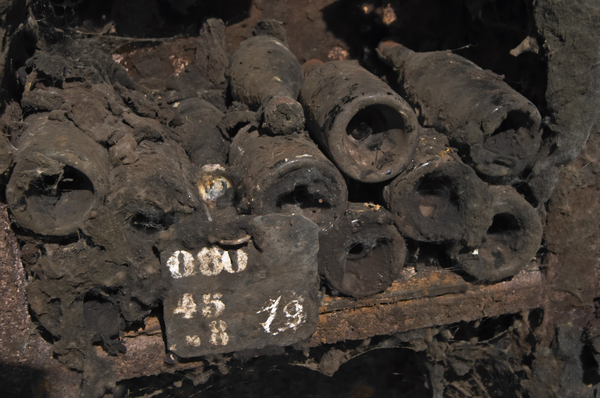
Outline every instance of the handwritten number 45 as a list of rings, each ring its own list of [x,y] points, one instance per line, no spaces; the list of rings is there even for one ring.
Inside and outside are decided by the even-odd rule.
[[[208,318],[216,317],[222,314],[225,308],[225,304],[221,301],[222,295],[221,293],[216,293],[212,294],[204,294],[202,300],[205,305],[202,308],[202,315]],[[197,305],[194,301],[192,293],[184,293],[183,298],[178,301],[178,305],[174,310],[173,314],[182,314],[184,319],[191,319],[197,311]]]

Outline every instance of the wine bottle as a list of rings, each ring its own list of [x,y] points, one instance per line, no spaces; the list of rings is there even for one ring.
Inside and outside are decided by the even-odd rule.
[[[349,61],[336,61],[325,63],[319,66],[307,68],[308,75],[301,90],[300,101],[304,108],[307,120],[307,126],[314,138],[343,173],[356,180],[372,183],[390,180],[400,173],[410,162],[416,148],[419,125],[415,114],[406,101],[399,96],[384,82],[357,64]]]
[[[176,108],[181,117],[182,124],[174,129],[178,139],[183,145],[195,169],[195,174],[194,178],[201,198],[208,207],[225,207],[232,204],[236,185],[234,177],[227,169],[227,157],[229,150],[229,142],[224,139],[218,126],[224,115],[214,105],[203,99],[195,97],[179,101]]]
[[[242,177],[240,188],[241,201],[240,206],[246,211],[259,215],[274,213],[301,214],[315,222],[323,230],[328,229],[345,211],[347,200],[347,188],[343,177],[333,164],[325,157],[305,133],[286,136],[271,136],[263,135],[249,126],[239,131],[232,142],[230,154],[230,164],[233,170],[237,171]]]
[[[111,171],[111,187],[107,200],[107,205],[119,213],[119,218],[128,222],[128,236],[132,238],[138,237],[145,241],[145,237],[166,229],[176,221],[178,217],[193,213],[200,206],[198,194],[193,181],[193,169],[182,147],[172,140],[161,142],[142,141],[135,150],[140,155],[135,163],[117,167]]]
[[[303,76],[301,68],[295,57],[284,43],[275,37],[268,35],[258,35],[243,41],[236,50],[232,53],[228,76],[231,93],[234,99],[248,105],[253,112],[260,110],[263,116],[263,126],[272,134],[289,134],[299,131],[304,128],[305,120],[301,105],[296,101],[303,81]]]
[[[155,251],[156,242],[161,233],[169,231],[172,226],[186,222],[190,225],[207,221],[209,215],[205,205],[200,199],[193,178],[193,168],[183,148],[173,140],[166,140],[162,142],[143,141],[136,148],[137,159],[134,163],[121,165],[113,169],[110,174],[110,186],[105,205],[97,209],[86,221],[83,232],[92,239],[96,246],[103,247],[110,258],[110,263],[127,265],[130,280],[122,308],[124,318],[128,320],[139,319],[147,309],[153,307],[161,294],[160,286],[161,265]]]
[[[320,235],[319,242],[318,264],[320,273],[332,289],[349,296],[360,298],[383,292],[399,276],[405,260],[406,249],[404,240],[393,224],[394,220],[393,216],[381,206],[367,203],[350,203],[344,215],[334,227]]]
[[[223,113],[208,101],[197,97],[182,100],[177,102],[176,109],[181,118],[182,124],[174,128],[177,138],[188,155],[192,163],[200,167],[206,164],[218,164],[225,165],[229,148],[229,144],[223,137],[218,127],[219,123],[223,117]]]
[[[509,186],[493,186],[489,188],[493,196],[492,210],[493,214],[493,222],[486,232],[480,244],[472,250],[467,251],[456,248],[449,250],[450,257],[454,261],[458,268],[480,281],[495,282],[515,275],[520,272],[535,255],[540,246],[543,231],[543,227],[539,216],[534,208],[513,188]]]
[[[15,166],[6,189],[6,198],[14,221],[20,226],[37,234],[53,236],[63,236],[75,234],[82,225],[90,211],[103,203],[108,187],[109,162],[107,150],[94,141],[70,122],[51,120],[44,116],[35,116],[25,121],[29,124],[27,131],[21,136],[17,145],[18,149],[15,159]]]
[[[384,199],[389,209],[394,216],[396,225],[403,236],[423,242],[473,247],[480,242],[492,219],[491,208],[492,198],[487,188],[487,184],[480,179],[472,169],[464,164],[453,149],[448,147],[447,138],[431,129],[422,129],[426,132],[420,139],[416,154],[409,167],[384,188]]]
[[[424,126],[434,128],[449,137],[451,145],[457,148],[464,162],[473,167],[485,181],[495,184],[511,184],[519,181],[521,173],[530,165],[540,146],[541,140],[541,116],[536,106],[504,82],[501,76],[482,69],[470,61],[449,51],[417,53],[393,41],[383,41],[378,48],[378,55],[398,72],[399,81],[406,98],[416,110]]]

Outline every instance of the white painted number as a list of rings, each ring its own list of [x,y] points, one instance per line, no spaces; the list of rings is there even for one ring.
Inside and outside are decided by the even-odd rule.
[[[237,265],[237,271],[233,269],[231,261],[227,262],[229,263],[224,263],[224,267],[227,272],[232,273],[237,273],[242,271],[246,268],[248,260],[248,256],[247,255],[243,250],[239,249],[237,251],[236,249]],[[229,257],[228,253],[226,253],[228,256]]]
[[[303,307],[301,304],[304,300],[300,297],[299,299],[293,300],[286,305],[283,310],[285,314],[286,318],[291,318],[286,323],[284,328],[280,328],[279,331],[283,331],[287,329],[296,329],[300,325],[305,322],[306,316],[303,312]]]
[[[202,299],[204,304],[202,310],[202,314],[208,318],[216,317],[222,314],[225,309],[225,305],[220,299],[224,296],[220,293],[214,293],[210,294],[204,294]],[[211,336],[209,341],[214,345],[227,345],[229,341],[229,336],[225,331],[227,327],[226,322],[222,320],[210,321]],[[183,314],[183,319],[189,319],[193,318],[193,314],[197,312],[197,304],[194,302],[192,293],[184,293],[183,298],[178,301],[178,305],[174,310],[173,314]],[[186,344],[196,347],[201,346],[201,338],[196,335],[191,336],[187,334],[186,339]]]
[[[263,327],[266,333],[271,333],[270,327],[276,315],[277,308],[279,304],[281,297],[280,295],[276,300],[270,299],[270,301],[271,305],[265,307],[256,313],[258,314],[262,312],[270,312],[270,314],[268,318],[264,323],[260,323]],[[276,332],[273,334],[275,335],[278,333]]]
[[[199,263],[199,269],[202,275],[207,276],[215,276],[219,274],[224,270],[230,273],[238,273],[246,269],[248,261],[248,255],[241,249],[236,249],[237,270],[234,270],[234,265],[228,252],[215,246],[210,248],[204,248],[197,254],[197,260]],[[178,279],[196,274],[196,263],[192,254],[186,251],[178,250],[167,260],[167,265],[173,278]],[[183,256],[183,275],[181,272],[181,267],[180,256]]]
[[[215,293],[211,294],[203,294],[203,303],[207,305],[202,307],[202,314],[206,317],[216,317],[222,314],[225,308],[225,304],[220,299],[224,296],[220,293]],[[193,314],[197,312],[197,304],[194,302],[192,293],[184,293],[183,297],[178,303],[173,313],[176,314],[183,314],[185,319],[189,319],[193,318]]]
[[[195,274],[194,265],[194,261],[193,256],[189,252],[183,251],[177,251],[167,260],[167,265],[174,279],[178,279],[182,278],[182,274],[180,272],[180,265],[179,256],[182,255],[184,263],[184,270],[183,277],[191,276]]]
[[[208,318],[212,317],[216,317],[222,314],[225,308],[224,303],[219,299],[223,298],[221,293],[216,293],[212,294],[203,294],[203,302],[208,305],[203,307],[202,312],[204,316]],[[211,307],[214,307],[214,312]]]
[[[209,249],[204,247],[198,254],[198,256],[200,263],[200,271],[203,275],[208,276],[214,276],[219,274],[223,269],[227,262],[231,269],[231,260],[229,254],[223,250],[217,247],[213,247]]]
[[[274,336],[289,329],[296,330],[298,326],[299,326],[306,321],[306,314],[304,314],[302,303],[304,300],[301,296],[289,302],[283,307],[283,312],[285,315],[286,321],[284,325],[275,331],[271,330],[273,321],[275,320],[282,295],[275,299],[270,299],[270,304],[256,313],[258,314],[262,312],[269,312],[269,317],[264,323],[260,323],[266,333],[268,333]]]
[[[211,333],[210,342],[214,345],[219,345],[219,344],[224,346],[228,344],[229,337],[225,331],[227,327],[226,321],[218,320],[220,321],[211,321],[210,326],[212,334]],[[219,342],[220,339],[220,344]]]
[[[195,347],[199,347],[201,345],[201,341],[200,337],[196,335],[192,336],[187,335],[186,338],[186,343]]]
[[[193,299],[193,295],[189,293],[184,293],[182,300],[179,300],[177,308],[176,307],[173,314],[184,314],[183,319],[189,319],[194,318],[192,314],[196,313],[196,304]]]

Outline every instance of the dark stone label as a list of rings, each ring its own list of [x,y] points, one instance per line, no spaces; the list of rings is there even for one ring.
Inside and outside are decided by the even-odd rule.
[[[254,218],[255,234],[249,240],[230,249],[222,245],[211,245],[190,250],[166,250],[161,253],[164,277],[168,279],[170,287],[164,301],[164,316],[167,339],[167,348],[181,357],[191,357],[250,349],[259,349],[269,345],[285,346],[307,339],[315,332],[318,321],[319,295],[319,283],[317,271],[318,231],[317,225],[302,216],[273,214]]]

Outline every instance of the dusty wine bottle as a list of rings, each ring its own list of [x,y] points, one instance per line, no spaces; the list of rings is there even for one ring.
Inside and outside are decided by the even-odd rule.
[[[356,180],[372,183],[390,180],[400,173],[409,163],[416,148],[419,125],[415,114],[406,101],[399,96],[384,82],[357,64],[349,61],[333,61],[311,68],[300,93],[300,101],[304,108],[307,120],[307,126],[313,136],[343,173]]]
[[[182,145],[189,157],[191,162],[200,167],[206,164],[218,164],[225,165],[229,148],[228,142],[224,139],[218,127],[219,123],[223,117],[223,113],[208,101],[197,97],[185,99],[177,102],[176,109],[181,117],[183,124],[174,128]]]
[[[396,225],[403,236],[419,241],[433,243],[443,243],[453,245],[460,242],[461,247],[475,247],[481,240],[492,220],[491,208],[492,198],[487,188],[487,184],[480,179],[471,168],[463,163],[453,149],[449,148],[447,138],[431,129],[423,129],[424,133],[420,140],[415,156],[410,166],[388,185],[384,189],[384,199],[395,219]]]
[[[140,156],[134,164],[119,166],[111,171],[111,188],[107,200],[107,205],[119,212],[121,220],[126,220],[129,224],[128,230],[131,236],[144,236],[166,229],[176,220],[177,216],[193,213],[195,209],[200,207],[197,193],[193,183],[193,169],[182,147],[172,140],[166,140],[162,142],[142,141],[135,150]]]
[[[183,148],[171,139],[160,142],[143,141],[134,149],[138,156],[134,163],[114,167],[110,174],[110,188],[105,205],[97,209],[94,214],[86,222],[84,232],[95,244],[104,248],[111,258],[111,262],[117,264],[127,264],[129,283],[123,302],[122,310],[125,320],[137,319],[156,303],[162,293],[159,281],[161,263],[154,250],[157,239],[163,231],[168,231],[172,226],[192,218],[201,221],[207,221],[206,205],[199,199],[198,191],[193,180],[193,169]]]
[[[542,239],[543,227],[539,216],[535,210],[514,188],[507,186],[493,186],[489,188],[493,196],[493,222],[486,232],[480,244],[475,248],[466,252],[455,247],[449,251],[449,255],[459,268],[479,281],[496,282],[513,276],[520,272],[535,255],[539,248]]]
[[[256,111],[260,108],[263,116],[263,126],[272,134],[290,134],[304,128],[304,114],[301,105],[296,101],[303,81],[303,76],[301,68],[295,57],[283,42],[273,36],[267,35],[257,35],[246,40],[232,53],[228,76],[229,84],[233,98],[249,106],[251,110]]]
[[[496,184],[511,184],[518,181],[521,173],[532,161],[539,149],[541,141],[541,116],[535,105],[504,82],[501,76],[482,69],[470,61],[449,51],[417,53],[393,41],[383,41],[377,49],[380,58],[397,70],[406,98],[418,112],[424,126],[433,127],[449,137],[451,145],[457,148],[464,162],[473,167],[484,180]]]
[[[305,133],[286,136],[272,136],[260,135],[257,130],[251,130],[249,126],[240,130],[232,142],[230,154],[230,162],[232,169],[238,171],[243,177],[240,185],[241,197],[241,206],[254,214],[260,215],[274,213],[301,214],[315,222],[322,230],[326,230],[344,213],[347,202],[347,190],[345,182],[339,171],[321,152]]]
[[[44,116],[35,116],[25,120],[29,125],[26,132],[20,139],[15,160],[15,166],[6,189],[7,202],[15,222],[22,227],[40,235],[63,236],[73,234],[81,227],[90,211],[97,206],[103,203],[108,187],[108,174],[109,167],[107,151],[71,123],[51,120]]]
[[[342,218],[329,230],[321,234],[319,238],[319,250],[318,257],[319,271],[331,288],[343,294],[357,298],[365,297],[382,292],[399,276],[405,260],[406,249],[404,240],[393,224],[394,220],[393,216],[381,206],[365,203],[349,203],[348,208]]]
[[[129,254],[130,249],[141,257],[152,257],[152,244],[157,233],[167,229],[179,219],[202,207],[197,190],[193,182],[193,169],[182,147],[171,139],[163,142],[142,141],[135,149],[137,160],[130,164],[121,165],[111,170],[110,177],[110,187],[105,206],[99,208],[96,215],[87,221],[84,232],[93,238],[95,243],[120,256]],[[123,245],[122,240],[128,241],[129,245]]]
[[[194,177],[201,199],[210,207],[231,205],[235,192],[235,184],[233,176],[228,172],[226,162],[230,144],[224,139],[218,126],[223,117],[223,113],[207,101],[197,97],[183,100],[178,102],[177,109],[184,123],[174,129],[196,170]]]

